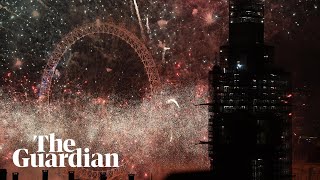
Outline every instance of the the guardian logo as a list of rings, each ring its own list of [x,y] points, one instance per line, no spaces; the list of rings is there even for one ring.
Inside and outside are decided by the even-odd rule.
[[[13,163],[18,167],[119,167],[119,161],[117,153],[109,153],[105,154],[95,153],[90,153],[89,148],[75,148],[75,141],[72,139],[67,139],[63,141],[62,139],[55,139],[55,135],[54,133],[47,136],[34,136],[34,140],[38,142],[38,149],[36,153],[30,154],[28,149],[20,149],[16,150],[13,154]],[[47,153],[45,150],[45,143],[49,144],[49,150]]]

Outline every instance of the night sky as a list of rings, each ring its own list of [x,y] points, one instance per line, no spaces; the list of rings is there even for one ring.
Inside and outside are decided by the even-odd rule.
[[[320,35],[319,31],[320,25],[320,20],[319,11],[312,16],[306,18],[304,24],[300,27],[293,30],[292,37],[288,38],[284,38],[280,35],[276,36],[272,40],[276,47],[276,63],[283,67],[288,71],[292,73],[293,79],[294,87],[300,87],[307,86],[311,89],[310,95],[311,95],[308,101],[310,109],[307,110],[306,115],[307,127],[310,128],[310,135],[320,136],[318,129],[320,128],[319,123],[320,116],[319,111],[320,103],[320,72],[318,68],[320,65],[319,59],[320,51]]]
[[[207,1],[203,0],[171,1],[161,0],[137,1],[142,29],[139,24],[133,0],[117,1],[92,1],[88,0],[72,1],[50,1],[34,0],[22,1],[1,1],[0,12],[1,42],[0,47],[2,80],[8,78],[4,76],[8,73],[12,73],[12,78],[20,78],[25,75],[29,82],[24,91],[30,92],[31,85],[37,85],[47,59],[53,49],[53,44],[58,42],[61,38],[75,27],[88,22],[93,22],[97,19],[105,20],[111,17],[117,22],[123,22],[132,28],[137,37],[148,36],[147,45],[154,55],[164,80],[168,78],[180,81],[194,77],[201,79],[206,78],[206,72],[211,68],[220,46],[227,42],[228,22],[228,8],[227,1]],[[319,3],[315,0],[283,1],[266,1],[265,15],[266,19],[265,31],[266,41],[275,46],[277,51],[276,62],[294,73],[294,80],[298,83],[307,82],[316,85],[315,71],[306,67],[318,67],[315,60],[317,51],[319,19]],[[92,51],[98,45],[88,40],[87,44],[82,47]],[[99,39],[110,42],[111,37]],[[122,43],[114,51],[121,51]],[[73,52],[82,51],[81,47]],[[164,53],[164,48],[170,48]]]
[[[195,167],[202,169],[208,166],[206,148],[196,148],[190,145],[201,139],[206,141],[207,117],[207,108],[197,109],[194,104],[207,102],[207,75],[219,53],[219,47],[227,42],[228,34],[228,4],[226,0],[94,0],[72,0],[68,1],[48,0],[0,0],[0,83],[1,107],[0,130],[7,128],[7,119],[14,119],[15,124],[7,133],[11,142],[7,148],[0,146],[1,157],[10,157],[10,149],[30,142],[27,138],[19,141],[19,135],[34,133],[49,133],[53,125],[59,129],[58,135],[69,137],[75,134],[65,132],[68,120],[77,121],[74,131],[81,128],[77,142],[92,143],[92,147],[101,150],[97,146],[101,141],[91,142],[93,139],[107,134],[101,128],[98,133],[91,133],[89,137],[80,137],[81,133],[88,133],[94,122],[99,125],[112,127],[107,130],[116,133],[124,128],[130,133],[120,136],[111,135],[114,141],[104,143],[124,154],[135,151],[139,152],[143,157],[132,157],[130,166],[139,168],[141,177],[148,176],[148,164],[152,163],[152,158],[163,161],[163,165],[170,170],[175,170],[183,164],[184,169]],[[276,50],[276,63],[293,74],[294,87],[310,86],[312,93],[309,103],[312,107],[307,116],[308,122],[319,122],[320,116],[318,111],[320,104],[320,57],[320,3],[316,0],[266,0],[265,15],[265,36],[267,44],[274,45]],[[41,109],[35,112],[36,105],[27,106],[22,102],[32,102],[36,104],[42,72],[55,44],[66,34],[82,24],[94,22],[98,19],[104,22],[111,18],[117,23],[122,23],[140,39],[146,37],[145,43],[155,59],[164,89],[164,93],[153,98],[159,100],[153,110],[147,110],[152,104],[144,102],[149,85],[143,66],[137,55],[129,45],[115,37],[103,34],[88,36],[75,43],[57,66],[58,72],[54,78],[54,84],[52,88],[54,104],[48,109],[62,112],[48,115],[45,110]],[[78,106],[65,110],[61,104],[71,97],[86,102],[93,102],[93,106]],[[181,157],[177,164],[172,164],[169,157]],[[166,147],[162,150],[154,151],[154,147],[160,144]],[[192,155],[201,159],[192,165]],[[45,116],[48,122],[34,119]],[[154,118],[142,115],[153,112]],[[35,128],[40,125],[50,128],[44,129]],[[155,166],[156,171],[168,171]],[[103,105],[103,108],[94,106],[97,104]],[[110,124],[110,119],[117,123]],[[88,96],[90,100],[82,100]],[[79,115],[76,111],[83,111]],[[20,100],[22,104],[16,105]],[[115,142],[124,143],[120,145]],[[178,129],[176,133],[173,129]]]

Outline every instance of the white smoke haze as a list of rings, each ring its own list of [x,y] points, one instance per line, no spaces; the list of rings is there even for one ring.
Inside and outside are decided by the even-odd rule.
[[[32,140],[34,135],[47,135],[51,133],[55,133],[56,138],[69,139],[74,139],[76,142],[76,147],[81,148],[90,147],[90,152],[109,153],[119,153],[120,165],[126,163],[126,170],[125,177],[129,173],[135,173],[139,174],[152,173],[153,178],[160,179],[164,177],[167,173],[184,170],[208,169],[207,147],[204,145],[194,145],[201,140],[204,140],[207,136],[207,107],[203,106],[195,106],[195,104],[202,103],[206,100],[202,97],[198,97],[196,88],[200,86],[190,86],[176,91],[171,91],[163,92],[159,95],[152,96],[151,100],[145,100],[141,103],[137,103],[131,106],[127,105],[118,105],[114,104],[110,101],[105,101],[101,100],[97,101],[87,98],[86,102],[68,103],[56,101],[49,104],[40,104],[32,102],[15,102],[9,99],[2,98],[0,108],[0,127],[3,134],[1,141],[0,156],[1,154],[1,168],[7,168],[10,173],[17,170],[20,174],[20,179],[28,179],[27,174],[34,176],[41,177],[41,168],[33,168],[19,169],[15,167],[12,162],[12,153],[17,149],[26,148],[32,150],[36,150],[38,144]],[[49,169],[50,179],[62,177],[57,169]],[[67,178],[67,173],[63,175]],[[75,173],[77,176],[77,169]]]

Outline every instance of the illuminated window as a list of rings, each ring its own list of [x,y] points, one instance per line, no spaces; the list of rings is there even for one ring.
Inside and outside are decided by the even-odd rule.
[[[236,68],[238,69],[242,69],[243,66],[240,61],[237,61],[237,64]]]

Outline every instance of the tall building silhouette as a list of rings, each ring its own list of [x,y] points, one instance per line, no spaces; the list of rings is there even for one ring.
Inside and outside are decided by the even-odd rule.
[[[48,170],[42,170],[42,180],[48,180]]]
[[[75,176],[74,171],[69,171],[68,174],[68,180],[74,180],[75,178]]]
[[[13,172],[12,175],[12,180],[18,180],[19,178],[19,173],[17,172]]]
[[[7,170],[5,169],[0,169],[0,179],[6,180],[7,178]]]
[[[264,44],[264,0],[229,0],[229,39],[227,44],[221,47],[220,52],[220,58],[209,74],[211,103],[209,105],[209,154],[213,175],[219,179],[232,179],[237,176],[237,179],[273,180],[280,179],[291,179],[292,150],[291,139],[292,138],[291,131],[291,87],[290,74],[285,72],[273,64],[274,54],[274,48]]]

